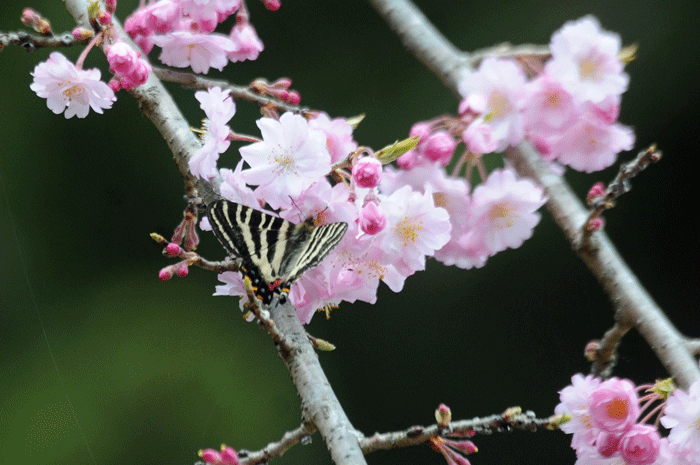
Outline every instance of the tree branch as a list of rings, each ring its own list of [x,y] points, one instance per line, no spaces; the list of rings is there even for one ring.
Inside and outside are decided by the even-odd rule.
[[[581,229],[588,215],[586,210],[563,178],[553,173],[529,143],[523,143],[516,147],[507,149],[505,155],[512,162],[519,173],[532,178],[545,188],[549,200],[547,204],[549,210],[570,241],[574,249],[591,270],[608,294],[616,309],[616,319],[623,320],[637,329],[650,345],[662,363],[680,386],[687,389],[692,382],[700,378],[700,368],[686,347],[684,337],[671,323],[624,262],[604,232],[599,231],[591,237],[589,246],[583,247]],[[368,0],[402,40],[406,48],[422,63],[432,70],[443,83],[457,95],[460,78],[468,71],[469,56],[457,51],[452,44],[433,27],[422,13],[407,0]]]
[[[276,299],[271,306],[271,314],[280,333],[289,341],[289,348],[280,352],[301,398],[302,414],[304,419],[310,422],[319,430],[329,449],[334,462],[338,465],[353,465],[366,463],[359,445],[359,439],[331,388],[308,338],[291,304],[280,305]],[[186,185],[196,186],[199,195],[206,204],[218,196],[220,180],[216,179],[210,184],[194,178],[189,172],[188,160],[201,145],[190,129],[189,124],[170,95],[155,75],[153,72],[145,84],[128,92],[139,102],[142,111],[160,131],[172,153],[175,162],[180,172],[187,180]],[[80,25],[88,27],[87,0],[63,0],[68,10]],[[114,25],[120,38],[137,49],[119,23],[114,19]],[[187,192],[188,197],[195,197],[195,192]]]
[[[317,427],[327,446],[335,464],[366,464],[359,442],[362,435],[356,431],[345,414],[322,369],[307,335],[294,309],[289,302],[281,306],[276,298],[271,305],[270,313],[280,332],[288,337],[292,347],[290,351],[280,351],[280,355],[285,363],[302,400],[302,417]]]
[[[18,31],[16,32],[0,32],[0,52],[6,45],[15,45],[23,48],[28,52],[32,52],[42,48],[65,48],[77,45],[89,43],[89,39],[83,40],[76,40],[70,32],[59,34],[44,35],[27,33],[26,31]]]

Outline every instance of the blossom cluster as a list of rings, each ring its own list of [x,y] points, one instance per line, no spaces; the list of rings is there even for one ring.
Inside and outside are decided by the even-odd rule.
[[[555,409],[555,413],[569,415],[572,419],[560,427],[563,431],[573,435],[572,446],[576,451],[578,459],[575,465],[700,465],[700,431],[697,427],[700,422],[700,380],[693,383],[687,393],[676,388],[665,404],[660,423],[671,431],[667,437],[663,437],[656,426],[644,423],[652,416],[656,409],[643,419],[639,418],[642,412],[655,401],[663,398],[658,387],[636,386],[629,380],[614,378],[603,381],[590,375],[577,374],[572,377],[572,384],[560,391],[560,403]],[[643,390],[651,393],[641,398],[637,394]]]
[[[332,119],[321,113],[309,120],[293,113],[284,113],[277,119],[265,116],[257,121],[262,140],[239,148],[242,158],[234,170],[223,168],[217,171],[217,160],[229,142],[229,121],[235,110],[229,92],[215,88],[195,93],[207,117],[202,147],[189,162],[192,174],[208,179],[219,173],[222,180],[221,195],[229,200],[257,209],[268,208],[280,211],[280,216],[296,224],[311,216],[317,225],[343,221],[350,226],[343,240],[320,265],[308,271],[292,286],[289,297],[303,323],[309,322],[316,310],[333,308],[343,301],[376,302],[378,285],[382,281],[396,292],[401,290],[407,277],[425,268],[426,257],[435,256],[452,240],[453,225],[467,218],[476,236],[494,252],[519,245],[530,234],[539,217],[534,211],[544,203],[543,191],[528,180],[518,179],[512,169],[495,170],[468,198],[468,184],[463,180],[449,178],[438,163],[424,166],[412,172],[413,180],[384,165],[373,155],[360,151],[352,136],[353,128],[342,118]],[[228,272],[219,277],[225,284],[217,287],[216,295],[242,295],[241,306],[248,300],[240,274]],[[328,178],[330,173],[342,181],[332,184]]]
[[[207,73],[210,68],[222,70],[229,61],[233,62],[256,59],[263,49],[263,45],[249,21],[247,14],[242,8],[242,0],[160,0],[143,6],[135,11],[125,22],[125,30],[145,53],[150,53],[155,44],[161,48],[160,61],[167,65],[177,67],[191,67],[195,73]],[[236,23],[228,35],[215,32],[216,27],[237,11]]]
[[[634,135],[631,129],[618,123],[621,95],[627,88],[629,77],[623,70],[625,64],[620,60],[621,40],[618,35],[602,30],[595,17],[588,16],[566,24],[552,36],[550,46],[551,58],[544,63],[543,70],[530,81],[513,60],[490,57],[483,60],[478,70],[466,76],[459,87],[464,99],[460,106],[460,115],[471,122],[463,134],[464,141],[471,150],[478,153],[501,151],[527,139],[539,150],[545,159],[563,164],[577,170],[589,172],[600,170],[614,163],[618,152],[631,149],[634,141]]]
[[[263,45],[251,24],[240,0],[161,0],[142,4],[125,22],[125,29],[143,51],[135,50],[118,36],[112,24],[112,16],[116,8],[116,1],[106,1],[104,10],[96,10],[94,19],[100,24],[101,30],[95,37],[94,31],[77,27],[73,32],[74,38],[81,40],[94,37],[75,65],[59,52],[53,52],[47,61],[39,64],[32,74],[35,80],[30,87],[39,96],[47,99],[47,106],[56,114],[65,112],[66,118],[87,116],[90,108],[99,113],[111,107],[115,99],[114,92],[123,89],[132,89],[145,83],[153,69],[143,55],[149,53],[156,44],[162,49],[159,59],[166,65],[178,67],[191,67],[194,72],[207,73],[212,67],[221,71],[227,63],[255,59],[263,49]],[[110,69],[114,76],[107,85],[100,80],[101,74],[98,69],[82,70],[82,63],[88,51],[99,42],[103,42]],[[216,27],[232,14],[236,14],[236,23],[228,35],[215,32]],[[265,4],[271,9],[279,8],[279,2],[269,1]]]

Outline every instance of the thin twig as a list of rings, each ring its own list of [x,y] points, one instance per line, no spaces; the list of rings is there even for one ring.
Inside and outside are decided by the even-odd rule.
[[[656,145],[652,144],[651,146],[640,152],[635,159],[628,163],[621,164],[618,172],[615,178],[608,186],[604,194],[593,198],[590,203],[591,209],[582,231],[584,241],[587,241],[594,229],[589,226],[592,222],[600,217],[604,211],[613,207],[617,198],[623,194],[629,192],[631,188],[630,179],[637,175],[651,164],[660,160],[662,155],[657,149]]]
[[[25,31],[18,31],[4,32],[0,31],[0,51],[6,46],[11,45],[18,46],[25,49],[28,52],[33,52],[42,48],[65,48],[77,45],[84,45],[88,43],[90,39],[76,40],[70,32],[66,32],[59,34],[44,35],[29,33]]]
[[[291,447],[299,443],[304,443],[305,439],[310,437],[316,430],[313,424],[306,422],[294,430],[286,432],[279,441],[269,443],[263,449],[256,451],[239,450],[238,455],[241,465],[254,465],[260,463],[266,462],[274,458],[280,457]]]
[[[239,86],[233,85],[224,80],[218,80],[206,78],[192,73],[182,72],[172,70],[159,67],[153,66],[153,70],[157,77],[162,81],[175,83],[186,87],[203,90],[215,87],[230,91],[230,95],[235,99],[245,100],[256,104],[261,107],[273,107],[280,111],[284,112],[288,111],[305,115],[313,111],[309,108],[290,105],[272,97],[260,94],[254,91],[248,86]]]
[[[420,426],[413,426],[403,431],[383,433],[376,433],[372,436],[364,438],[360,442],[363,452],[367,454],[379,450],[385,450],[422,444],[433,438],[440,436],[458,436],[467,437],[477,434],[490,434],[497,432],[510,431],[514,429],[533,431],[541,428],[550,429],[557,429],[556,417],[538,419],[533,412],[527,412],[514,415],[508,415],[508,409],[506,413],[493,415],[486,417],[455,421],[450,423],[447,429],[435,424],[426,427]]]

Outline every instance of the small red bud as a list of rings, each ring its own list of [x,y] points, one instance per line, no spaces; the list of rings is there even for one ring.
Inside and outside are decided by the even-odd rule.
[[[605,223],[604,219],[601,217],[591,219],[588,223],[586,227],[588,231],[593,232],[597,231],[603,228]]]
[[[288,104],[295,105],[299,105],[301,99],[300,94],[296,91],[291,91],[290,93],[289,91],[289,96],[286,100]]]
[[[94,31],[85,28],[79,27],[75,27],[71,32],[73,36],[76,40],[85,40],[93,37],[94,35]]]
[[[199,450],[198,454],[205,462],[211,464],[216,463],[220,463],[221,459],[219,452],[213,449],[207,449],[203,450]]]
[[[169,266],[160,270],[158,277],[160,280],[164,282],[168,280],[173,277],[173,272],[172,267]]]
[[[121,89],[121,84],[119,81],[119,80],[112,78],[108,83],[108,85],[112,91],[116,93],[117,92]]]
[[[228,465],[239,465],[239,459],[234,449],[229,446],[222,444],[221,448],[221,452],[220,456],[223,464]]]
[[[112,15],[108,12],[103,11],[98,14],[97,18],[98,22],[102,25],[107,25],[111,23],[112,21]]]
[[[592,186],[587,195],[586,203],[591,206],[592,201],[596,198],[605,195],[607,190],[605,186],[602,182],[597,182]]]
[[[435,412],[435,417],[437,421],[439,426],[444,428],[448,427],[451,420],[451,411],[449,407],[444,404],[440,404],[438,408]]]
[[[171,242],[166,246],[165,251],[168,256],[176,256],[180,254],[181,253],[181,249],[179,245]]]
[[[105,6],[108,13],[112,14],[115,12],[117,4],[117,0],[105,0]]]
[[[279,9],[281,5],[281,4],[279,0],[263,0],[264,5],[267,9],[271,11],[275,11]]]
[[[594,362],[597,358],[598,351],[600,348],[600,342],[596,340],[591,340],[593,341],[588,342],[584,350],[584,357],[590,362]]]
[[[188,274],[189,270],[187,265],[186,262],[181,262],[183,263],[178,264],[176,268],[177,275],[180,277],[186,277]]]

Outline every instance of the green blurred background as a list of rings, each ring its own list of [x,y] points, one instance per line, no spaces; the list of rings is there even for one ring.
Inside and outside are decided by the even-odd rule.
[[[217,277],[195,267],[187,278],[160,283],[157,271],[168,263],[148,236],[153,230],[168,236],[182,216],[183,186],[163,139],[124,92],[110,111],[81,120],[54,115],[29,88],[31,70],[50,53],[46,49],[31,55],[11,46],[0,53],[0,173],[2,177],[0,212],[0,463],[47,464],[194,463],[197,449],[225,444],[255,450],[300,424],[299,401],[271,341],[256,325],[243,322],[235,299],[211,297]],[[518,249],[498,254],[483,269],[465,271],[429,261],[427,271],[408,278],[404,291],[396,295],[382,286],[377,305],[341,305],[328,321],[319,314],[307,329],[339,346],[336,351],[319,357],[353,424],[365,434],[404,429],[413,424],[430,424],[437,404],[448,403],[456,419],[488,415],[516,405],[548,417],[573,374],[589,369],[581,354],[587,341],[600,337],[612,322],[611,305],[545,211],[534,237]],[[632,83],[623,100],[621,121],[636,128],[638,149],[656,141],[666,157],[634,180],[632,189],[607,216],[607,232],[634,271],[682,332],[700,336],[698,312],[697,173],[700,78],[698,7],[696,1],[614,1],[562,2],[549,0],[476,2],[423,0],[417,3],[444,34],[461,49],[472,50],[504,41],[544,43],[564,22],[592,12],[606,28],[639,45],[638,59],[628,67]],[[304,103],[335,116],[367,115],[355,134],[359,143],[377,148],[405,136],[414,122],[456,110],[457,100],[402,48],[398,40],[366,2],[286,1],[277,13],[266,12],[258,1],[250,4],[252,20],[267,48],[256,63],[230,64],[220,76],[242,85],[257,77],[290,76]],[[576,457],[563,433],[543,431],[535,434],[519,432],[475,438],[479,453],[470,457],[473,464],[573,464]],[[616,374],[643,383],[667,375],[636,332],[624,339]],[[368,455],[369,464],[445,464],[442,457],[425,446]],[[310,446],[296,446],[274,464],[331,463],[317,434]],[[37,0],[29,5],[46,14],[59,32],[74,25],[59,1]],[[5,0],[0,7],[0,30],[18,30],[23,2]],[[193,126],[203,117],[191,91],[169,86]],[[255,133],[256,108],[241,102],[231,125],[239,132]],[[582,198],[592,183],[613,178],[615,168],[591,175],[566,173]],[[213,237],[205,234],[199,252],[214,260],[225,255]],[[123,19],[138,1],[120,0],[117,15]],[[92,52],[86,64],[106,70],[104,56]],[[234,166],[237,155],[230,150],[220,164]],[[64,51],[73,60],[81,52],[77,49]]]

